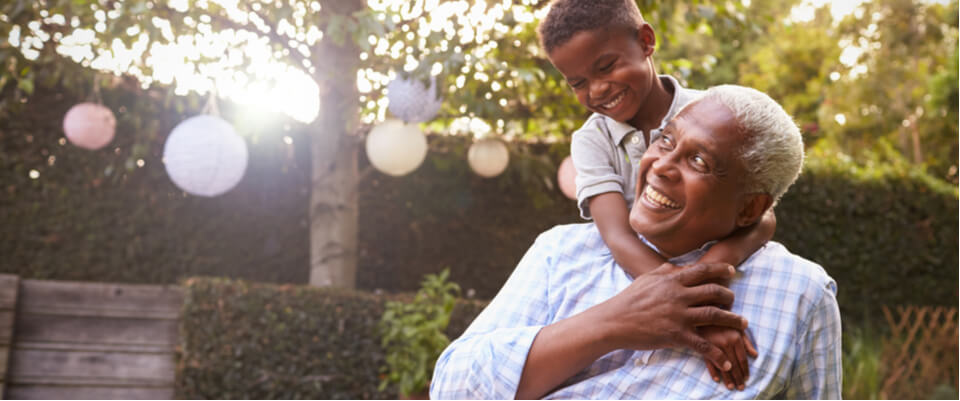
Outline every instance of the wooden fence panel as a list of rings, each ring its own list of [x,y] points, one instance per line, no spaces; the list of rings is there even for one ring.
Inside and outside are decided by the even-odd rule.
[[[891,330],[891,337],[883,343],[883,364],[888,368],[888,374],[883,381],[881,389],[881,397],[887,399],[900,399],[925,398],[937,385],[957,386],[958,368],[958,322],[957,309],[940,306],[896,306],[896,313],[885,305],[882,310]]]
[[[177,322],[183,295],[178,287],[166,286],[90,283],[56,281],[22,280],[16,318],[16,333],[12,349],[7,397],[19,399],[168,399],[174,397],[175,352],[178,341]]]
[[[5,398],[5,388],[7,384],[7,371],[9,364],[11,347],[13,340],[13,333],[17,299],[18,299],[19,277],[14,275],[0,274],[0,399]]]

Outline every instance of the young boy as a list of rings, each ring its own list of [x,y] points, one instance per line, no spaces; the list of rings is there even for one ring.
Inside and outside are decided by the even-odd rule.
[[[652,58],[656,43],[656,36],[651,26],[645,22],[633,0],[556,0],[538,28],[541,43],[553,65],[563,74],[581,104],[594,113],[572,137],[571,153],[576,172],[577,201],[583,218],[594,220],[602,237],[618,263],[633,277],[650,271],[666,262],[666,258],[645,245],[628,223],[629,211],[635,201],[649,202],[665,209],[681,209],[683,205],[652,190],[637,195],[635,185],[641,156],[653,141],[657,141],[668,122],[687,104],[699,96],[700,91],[683,88],[672,76],[656,74]],[[729,389],[743,389],[748,377],[746,354],[756,357],[756,352],[744,333],[736,330],[707,326],[700,334],[724,350],[735,363],[733,369],[724,371],[708,363],[713,379],[718,382],[721,376]],[[766,213],[762,222],[713,245],[700,262],[724,262],[737,266],[772,238],[775,225],[773,213]]]

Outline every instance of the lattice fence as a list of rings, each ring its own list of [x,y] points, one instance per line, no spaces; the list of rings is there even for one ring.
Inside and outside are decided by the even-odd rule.
[[[958,373],[958,334],[957,309],[943,307],[899,306],[893,311],[887,307],[883,307],[883,312],[891,330],[891,336],[883,342],[883,363],[887,370],[880,393],[882,399],[909,399],[928,398],[939,385],[948,384],[956,388]]]

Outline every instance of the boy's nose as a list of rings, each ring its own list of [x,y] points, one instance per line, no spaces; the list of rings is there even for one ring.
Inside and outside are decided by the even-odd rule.
[[[599,81],[592,81],[589,86],[590,94],[591,99],[604,99],[609,89],[609,84],[605,82]]]

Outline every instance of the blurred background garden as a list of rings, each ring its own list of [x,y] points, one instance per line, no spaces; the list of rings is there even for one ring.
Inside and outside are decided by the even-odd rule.
[[[184,294],[177,329],[175,395],[182,398],[386,398],[422,387],[446,338],[455,338],[501,286],[537,234],[557,224],[580,222],[574,201],[564,196],[557,170],[569,152],[569,136],[588,116],[539,47],[534,28],[549,6],[547,0],[170,0],[1,0],[0,19],[0,272],[24,279],[179,286]],[[777,207],[777,242],[823,266],[836,281],[844,328],[844,398],[957,398],[958,210],[958,4],[956,0],[699,0],[637,1],[658,35],[657,68],[695,89],[733,82],[763,90],[786,107],[803,131],[807,155],[804,173]],[[87,102],[91,115],[107,110],[116,125],[111,138],[68,137],[67,112]],[[213,151],[177,154],[171,133],[190,132],[198,114],[215,118],[226,139],[208,139]],[[380,161],[384,149],[423,158]],[[6,346],[16,359],[16,337]],[[8,371],[8,391],[18,384]]]

